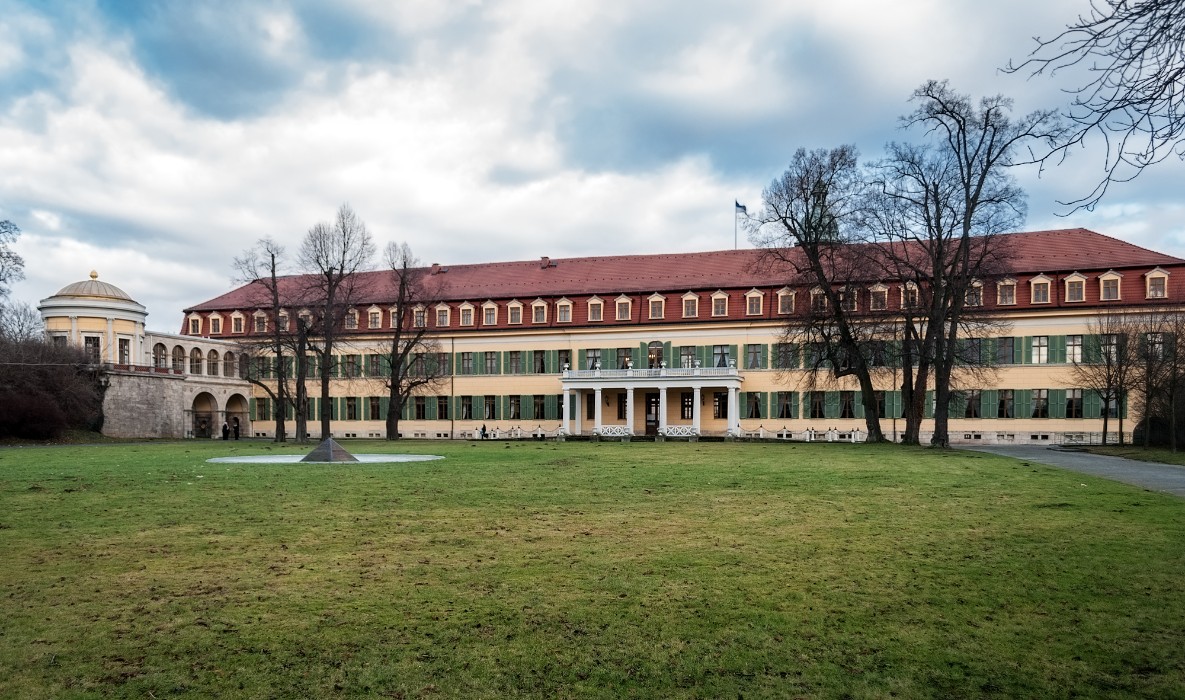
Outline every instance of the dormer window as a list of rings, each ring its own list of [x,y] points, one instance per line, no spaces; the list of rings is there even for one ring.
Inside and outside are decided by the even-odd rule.
[[[222,320],[220,316],[216,315],[211,315],[209,320],[210,326],[210,331],[211,335],[222,334]]]
[[[603,320],[603,302],[598,297],[594,297],[587,303],[587,311],[588,321],[593,322],[599,322]]]
[[[416,328],[423,328],[427,327],[427,309],[422,306],[417,306],[413,311],[413,326]]]
[[[632,313],[632,301],[623,295],[617,298],[615,306],[616,306],[616,320],[623,321],[627,321],[631,319]]]
[[[816,314],[826,313],[828,308],[828,299],[826,294],[823,289],[816,287],[811,290],[811,311]]]
[[[869,288],[869,309],[873,311],[883,311],[887,309],[887,300],[888,288],[881,283]]]
[[[763,304],[764,294],[755,288],[745,294],[746,302],[746,315],[751,316],[760,316],[763,312]]]
[[[964,302],[966,307],[979,307],[983,305],[983,284],[976,280],[972,282],[971,286],[966,289]]]
[[[1085,302],[1085,294],[1086,276],[1076,272],[1066,277],[1064,282],[1065,286],[1064,297],[1067,303]]]
[[[718,291],[712,295],[712,317],[722,317],[727,316],[728,310],[728,295],[722,291]]]
[[[446,304],[440,304],[435,307],[436,313],[436,326],[439,328],[449,327],[451,320],[451,308]]]
[[[232,316],[232,333],[239,334],[243,333],[245,328],[245,317],[239,312],[235,312]]]
[[[648,297],[649,313],[649,319],[654,320],[660,320],[664,318],[665,314],[665,297],[657,293]]]
[[[778,313],[782,315],[788,315],[794,313],[794,292],[787,287],[784,287],[777,292],[778,302]]]
[[[997,304],[1004,306],[1016,304],[1016,280],[1010,278],[1001,280],[997,284]]]
[[[189,320],[189,334],[194,335],[200,335],[202,322],[200,317],[191,317]]]
[[[373,306],[367,309],[367,325],[369,329],[377,329],[381,328],[382,320],[382,311],[378,306]]]
[[[1158,267],[1153,270],[1145,274],[1146,290],[1146,298],[1153,299],[1160,299],[1167,298],[1167,284],[1168,272]]]
[[[483,326],[492,326],[497,324],[497,305],[491,301],[483,304],[482,308],[483,314]]]
[[[358,314],[357,310],[351,310],[345,315],[344,322],[344,327],[349,330],[354,330],[358,328]]]
[[[557,322],[564,323],[568,323],[572,321],[572,303],[565,298],[556,303],[557,318]]]
[[[1051,299],[1050,294],[1050,287],[1051,279],[1042,274],[1030,280],[1031,293],[1030,300],[1032,304],[1045,304],[1050,303]]]
[[[683,318],[698,318],[698,305],[699,297],[695,294],[689,291],[681,297],[683,309],[682,314]]]
[[[547,302],[541,299],[538,299],[532,303],[532,323],[537,324],[543,324],[547,323],[547,311],[548,307]]]
[[[254,325],[254,333],[267,333],[267,315],[261,311],[255,313],[253,317]]]
[[[523,305],[517,301],[512,301],[507,304],[508,316],[508,323],[512,325],[518,325],[522,323],[522,317]]]
[[[1099,276],[1100,290],[1100,301],[1116,301],[1121,300],[1121,283],[1122,275],[1112,270]]]
[[[911,281],[901,287],[901,304],[902,308],[909,309],[915,308],[919,306],[919,294],[917,285]]]

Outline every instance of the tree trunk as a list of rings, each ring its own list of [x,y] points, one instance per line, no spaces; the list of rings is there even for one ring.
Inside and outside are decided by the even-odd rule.
[[[399,424],[401,417],[402,409],[404,402],[403,398],[399,393],[391,398],[386,421],[386,440],[391,441],[400,440],[399,428]]]

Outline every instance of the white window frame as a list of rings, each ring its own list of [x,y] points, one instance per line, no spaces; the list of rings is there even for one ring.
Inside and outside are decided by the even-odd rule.
[[[587,320],[590,322],[603,322],[604,318],[604,301],[595,295],[587,301]],[[596,306],[597,312],[594,319],[593,310]]]
[[[729,295],[721,290],[719,290],[711,295],[711,316],[715,318],[728,317],[728,311]],[[718,313],[717,308],[717,301],[723,301],[723,307],[722,311]]]
[[[441,304],[437,305],[434,309],[436,313],[436,328],[449,327],[451,324],[451,307],[447,304]],[[442,315],[443,313],[443,323],[441,323]]]
[[[778,304],[778,315],[789,315],[794,313],[795,305],[795,292],[786,286],[777,292]],[[788,310],[786,307],[785,300],[788,300]]]
[[[498,322],[498,308],[496,302],[488,301],[482,304],[482,326],[496,326]],[[490,319],[490,314],[491,310],[493,314],[492,323]]]
[[[557,322],[562,323],[568,323],[572,322],[573,314],[573,305],[571,301],[564,298],[556,302]],[[565,308],[567,312],[566,317],[566,320],[564,312]]]
[[[663,320],[665,317],[665,296],[655,293],[647,298],[648,316],[649,320]],[[655,304],[659,313],[655,314]]]
[[[520,302],[516,300],[513,300],[506,305],[507,311],[507,323],[510,325],[521,325],[523,322],[523,311],[524,305]],[[517,312],[517,319],[515,319],[515,312]]]
[[[615,320],[620,321],[627,321],[632,320],[632,299],[624,295],[621,295],[614,300],[615,316]],[[622,317],[621,309],[624,303],[627,313],[625,318]]]
[[[681,296],[681,306],[682,318],[698,318],[698,311],[699,295],[689,292]],[[692,314],[687,314],[689,301],[691,305]]]
[[[997,305],[1002,306],[1012,306],[1017,304],[1017,296],[1016,292],[1017,286],[1017,280],[1014,278],[1005,278],[997,282]],[[1005,302],[1003,292],[1005,288],[1011,288],[1011,300]]]
[[[546,324],[548,321],[548,305],[546,301],[542,299],[537,299],[531,304],[532,316],[532,324]],[[541,318],[538,317],[542,314]]]
[[[203,318],[198,314],[192,314],[188,319],[189,335],[201,335],[201,331],[203,324]]]
[[[209,327],[211,335],[222,335],[222,324],[223,318],[220,314],[214,313],[209,315]]]
[[[1043,305],[1053,303],[1052,282],[1054,280],[1043,274],[1039,274],[1029,280],[1030,288],[1030,304],[1039,304]],[[1045,299],[1041,301],[1037,299],[1037,291],[1039,286],[1044,286],[1045,290]]]
[[[1085,275],[1075,272],[1068,276],[1064,279],[1063,296],[1065,303],[1081,303],[1085,302],[1085,289],[1088,280]],[[1081,298],[1072,300],[1070,291],[1071,287],[1071,283],[1078,283],[1081,287]]]
[[[1107,272],[1099,275],[1099,298],[1101,302],[1116,301],[1122,301],[1122,279],[1123,275],[1113,270]],[[1106,282],[1115,281],[1115,296],[1109,299],[1105,294]]]
[[[868,288],[869,296],[869,311],[883,311],[887,310],[889,288],[885,284],[878,283]],[[878,295],[882,300],[881,306],[877,307],[874,302]]]
[[[747,316],[759,316],[763,315],[764,309],[764,293],[754,288],[745,294],[746,303],[745,310]],[[756,311],[753,311],[752,304],[755,299],[757,303]]]
[[[1145,274],[1145,285],[1146,299],[1162,299],[1167,298],[1169,272],[1158,267]],[[1153,280],[1159,280],[1162,287],[1162,293],[1155,295],[1152,292],[1152,284]]]
[[[475,306],[468,302],[464,302],[459,307],[459,324],[463,327],[473,327],[475,324]],[[466,323],[466,317],[468,314],[468,323]]]

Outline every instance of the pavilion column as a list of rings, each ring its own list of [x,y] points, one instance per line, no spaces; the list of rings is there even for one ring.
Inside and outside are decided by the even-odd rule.
[[[692,426],[696,435],[701,434],[701,387],[695,386],[693,389],[693,407]]]
[[[113,327],[113,317],[106,317],[106,341],[108,352],[108,361],[113,364],[118,363],[117,351]]]
[[[659,387],[659,394],[658,419],[658,435],[665,435],[667,424],[667,396],[668,392],[665,387]]]
[[[630,436],[634,434],[634,389],[628,387],[625,389],[626,395],[626,424],[627,432]]]
[[[594,391],[594,433],[599,434],[602,427],[602,389],[598,386]]]
[[[577,389],[574,390],[575,404],[575,408],[573,417],[574,429],[574,434],[580,435],[583,434],[582,419],[582,414],[584,409],[583,404],[587,393]]]
[[[732,435],[740,435],[739,424],[739,387],[730,387],[728,391],[728,432]]]
[[[570,394],[570,390],[565,387],[562,393],[562,404],[561,409],[562,423],[561,432],[566,435],[570,433],[570,412],[569,408]]]

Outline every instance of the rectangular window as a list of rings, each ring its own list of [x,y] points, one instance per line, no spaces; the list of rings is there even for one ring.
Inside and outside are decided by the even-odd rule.
[[[887,411],[887,395],[885,391],[874,391],[874,398],[876,402],[878,414],[879,416],[888,418]]]
[[[965,393],[965,397],[966,405],[964,411],[964,418],[980,418],[980,408],[982,395],[980,390],[973,390]]]
[[[1084,291],[1085,283],[1081,280],[1072,280],[1067,282],[1066,291],[1066,302],[1079,302],[1084,301]]]
[[[809,401],[809,418],[824,418],[825,414],[825,393],[821,391],[813,391],[808,393]]]
[[[997,418],[1014,418],[1014,395],[1013,390],[999,390],[998,395]]]
[[[436,404],[437,411],[436,418],[439,420],[449,420],[449,398],[446,396],[438,396],[436,399]]]
[[[451,356],[444,352],[434,353],[434,362],[433,371],[436,376],[448,376],[452,374]]]
[[[522,316],[522,311],[521,307],[515,306],[510,306],[508,309],[508,322],[513,325],[521,324]]]
[[[1001,365],[1014,363],[1014,348],[1015,338],[1009,337],[1004,337],[996,339],[996,363]]]
[[[966,290],[965,299],[965,305],[969,307],[978,307],[983,305],[983,293],[982,286],[978,285],[973,285]]]
[[[851,391],[840,391],[840,418],[854,418],[854,396],[855,392]]]
[[[904,308],[916,308],[919,304],[919,300],[918,289],[915,287],[904,287],[902,294],[902,304]]]
[[[1119,418],[1119,410],[1120,402],[1118,397],[1109,397],[1104,402],[1104,412],[1108,418]]]
[[[358,317],[357,312],[350,312],[345,315],[344,322],[344,328],[351,330],[357,329],[358,323]]]
[[[221,319],[215,318],[210,318],[210,324],[211,334],[221,334]]]
[[[716,297],[712,299],[712,315],[715,317],[727,316],[727,297]]]
[[[846,311],[853,312],[857,310],[857,297],[855,291],[851,290],[843,290],[838,293],[840,308]]]
[[[469,375],[474,373],[473,354],[472,352],[461,352],[461,362],[460,373],[464,375]]]
[[[488,420],[494,420],[496,415],[496,401],[497,397],[493,396],[484,396],[483,419]]]
[[[1166,298],[1166,285],[1167,279],[1164,277],[1150,277],[1148,280],[1148,292],[1147,296],[1150,298]]]
[[[693,402],[694,396],[693,392],[681,392],[680,396],[681,414],[681,419],[686,420],[692,420],[693,416],[694,406]]]
[[[599,348],[585,349],[586,361],[586,368],[595,370],[601,368],[601,351]]]
[[[1147,358],[1158,360],[1164,358],[1164,334],[1157,332],[1147,333],[1145,338]]]
[[[827,312],[828,304],[826,293],[819,291],[811,294],[811,309],[814,314],[823,314]]]
[[[1083,390],[1079,389],[1071,389],[1066,391],[1066,397],[1065,418],[1083,418]]]
[[[488,307],[483,307],[483,325],[497,325],[497,308],[493,305]]]
[[[415,353],[409,368],[409,375],[413,377],[422,377],[426,376],[426,365],[424,355],[424,353]]]
[[[254,319],[254,333],[265,333],[267,329],[267,320],[265,316],[255,316]]]
[[[1066,337],[1066,349],[1067,355],[1066,360],[1070,363],[1081,363],[1083,359],[1083,335],[1070,335]]]
[[[750,393],[747,398],[746,415],[747,418],[762,418],[760,396],[755,393]]]
[[[664,302],[661,300],[651,300],[649,306],[649,319],[662,319],[664,315]]]
[[[786,369],[794,367],[796,363],[793,356],[793,348],[791,344],[783,343],[774,344],[774,369]]]
[[[426,420],[426,404],[425,397],[418,396],[413,398],[413,406],[412,417],[416,420]]]
[[[870,291],[869,304],[871,310],[878,311],[884,311],[887,307],[887,290],[874,290],[876,289]]]
[[[545,352],[541,350],[537,350],[531,352],[531,359],[532,371],[538,374],[542,374],[546,372]]]
[[[759,369],[762,365],[761,358],[762,350],[765,346],[758,344],[750,344],[746,346],[746,368],[751,369]]]
[[[757,295],[753,295],[746,298],[747,303],[746,310],[747,315],[753,316],[754,315],[762,315],[762,304],[763,298]]]
[[[200,319],[190,319],[189,324],[189,333],[192,335],[196,335],[200,334],[201,323]]]
[[[596,397],[594,392],[588,392],[586,395],[586,418],[592,421],[595,417]]]
[[[514,350],[516,351],[510,351],[509,356],[509,366],[506,372],[513,374],[519,374],[523,372],[522,359],[522,355],[521,351]]]
[[[998,305],[1013,305],[1016,303],[1015,284],[1007,283],[1003,283],[998,286]]]
[[[1048,390],[1044,389],[1033,389],[1031,396],[1032,405],[1031,418],[1049,418],[1048,403]]]
[[[278,320],[279,330],[283,332],[289,332],[289,317],[286,315],[281,315]]]
[[[532,322],[536,324],[541,324],[546,323],[546,315],[547,307],[544,305],[536,305],[532,307],[533,317]]]
[[[683,368],[690,368],[695,367],[696,355],[696,348],[693,346],[680,346],[680,366]]]
[[[793,392],[776,392],[777,412],[777,417],[785,419],[793,417]]]
[[[780,294],[778,298],[779,300],[779,313],[784,315],[793,313],[794,309],[794,296],[791,294]]]
[[[244,326],[242,317],[232,317],[232,332],[237,334],[238,333],[243,333]]]
[[[616,320],[629,320],[631,316],[631,305],[629,301],[620,300],[616,304]]]
[[[346,397],[346,413],[345,420],[360,420],[358,400],[356,397]]]
[[[1044,364],[1049,362],[1048,351],[1049,340],[1048,336],[1033,336],[1031,340],[1032,350],[1032,362],[1035,364]]]
[[[461,396],[461,414],[460,418],[463,420],[471,420],[473,417],[473,404],[471,396]]]
[[[461,310],[460,325],[465,326],[472,326],[474,322],[473,319],[473,309],[469,308],[462,308]]]
[[[729,367],[729,345],[713,345],[713,367]]]
[[[130,340],[125,338],[120,338],[118,341],[118,351],[119,363],[125,365],[131,365]]]
[[[484,360],[485,374],[493,375],[494,374],[498,374],[498,357],[496,352],[490,351],[484,352]]]
[[[449,309],[437,309],[436,314],[436,327],[449,327]]]
[[[84,339],[84,351],[88,359],[91,364],[96,364],[100,363],[101,353],[100,337],[86,336]]]
[[[369,411],[369,416],[371,420],[379,420],[381,417],[381,401],[380,397],[375,396],[373,397],[368,397]]]
[[[372,329],[380,328],[382,315],[380,311],[370,311],[368,314],[368,326]]]
[[[727,392],[713,392],[713,418],[720,419],[728,419],[728,396]]]
[[[1118,362],[1119,350],[1118,334],[1105,334],[1100,336],[1100,348],[1102,358],[1106,364],[1113,364]]]
[[[344,368],[346,377],[357,377],[361,375],[360,356],[356,355],[347,355],[345,358],[345,364]]]
[[[1115,278],[1111,278],[1102,280],[1101,293],[1101,299],[1105,301],[1112,300],[1118,300],[1120,297],[1120,292],[1119,279]]]
[[[1049,294],[1049,283],[1045,282],[1040,282],[1032,284],[1032,303],[1049,303],[1050,299]]]
[[[695,318],[698,314],[698,303],[697,299],[683,299],[683,318]]]
[[[616,367],[619,369],[623,369],[632,368],[632,348],[617,348],[616,353]]]
[[[568,304],[562,304],[557,306],[557,320],[564,323],[571,322],[571,306]]]
[[[270,401],[267,399],[258,398],[260,399],[255,399],[257,420],[264,421],[271,420],[270,409]]]
[[[567,349],[562,349],[558,351],[558,361],[560,370],[571,369],[571,351]]]
[[[598,322],[602,320],[603,306],[599,301],[588,305],[588,320],[591,322]]]
[[[625,420],[626,418],[627,401],[626,396],[623,392],[616,395],[616,414],[618,420]]]
[[[518,420],[522,419],[521,406],[521,397],[518,395],[511,395],[509,398],[509,415],[506,417],[511,420]]]
[[[538,420],[543,420],[545,415],[545,395],[534,395],[532,402],[532,412],[531,419]]]

